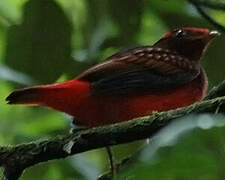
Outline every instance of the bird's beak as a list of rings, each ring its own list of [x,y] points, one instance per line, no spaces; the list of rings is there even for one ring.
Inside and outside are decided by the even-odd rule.
[[[214,39],[221,34],[217,31],[213,30],[214,31],[211,31],[203,36],[202,39],[206,46],[207,43],[208,44]]]
[[[220,35],[221,34],[217,31],[214,30],[209,32],[209,36],[210,40],[215,38],[216,37]]]

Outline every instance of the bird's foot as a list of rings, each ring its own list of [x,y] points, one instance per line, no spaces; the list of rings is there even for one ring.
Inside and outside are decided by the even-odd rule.
[[[75,124],[76,120],[75,121],[73,117],[73,120],[71,124],[70,134],[71,133],[78,133],[76,132],[88,129],[87,127],[76,123]]]

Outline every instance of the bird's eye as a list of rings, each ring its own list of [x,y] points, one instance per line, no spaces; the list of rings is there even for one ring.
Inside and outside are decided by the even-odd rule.
[[[181,38],[185,36],[186,34],[186,32],[180,29],[181,30],[177,30],[175,34],[175,35],[177,38]]]

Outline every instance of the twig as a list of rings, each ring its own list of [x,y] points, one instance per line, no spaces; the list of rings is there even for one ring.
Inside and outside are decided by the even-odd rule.
[[[106,148],[109,159],[111,171],[112,179],[114,180],[116,176],[116,169],[115,164],[116,166],[114,157],[111,147],[107,146]]]
[[[212,88],[211,90],[205,98],[204,100],[207,100],[212,99],[218,97],[225,96],[225,80],[221,82],[220,85],[217,86]]]
[[[220,2],[216,1],[208,0],[191,0],[194,2],[198,4],[199,5],[209,8],[217,10],[220,10],[225,11],[225,3]]]
[[[211,17],[201,8],[199,3],[197,3],[197,1],[192,0],[188,0],[196,9],[202,16],[203,17],[210,23],[214,26],[219,30],[224,33],[225,33],[225,26],[222,25],[217,22]]]
[[[132,162],[133,162],[134,158],[136,161],[136,157],[137,153],[134,154],[136,155],[130,156],[125,158],[115,165],[117,169],[117,171],[123,169],[124,167]],[[96,179],[99,180],[112,180],[112,173],[110,172],[105,172],[105,173],[101,175]]]

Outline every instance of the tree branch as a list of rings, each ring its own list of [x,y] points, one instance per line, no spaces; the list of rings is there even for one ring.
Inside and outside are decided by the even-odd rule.
[[[217,86],[213,87],[206,97],[205,96],[204,100],[214,99],[213,98],[225,96],[225,80],[223,81]]]
[[[220,106],[220,112],[225,112],[225,80],[216,88],[214,88],[207,99],[199,103],[186,107],[166,112],[156,113],[152,115],[135,119],[131,121],[100,127],[79,131],[75,133],[66,135],[52,139],[46,140],[39,142],[33,142],[25,144],[22,144],[15,146],[0,147],[0,166],[3,166],[5,170],[4,175],[7,180],[17,180],[23,171],[25,169],[41,162],[45,162],[50,160],[63,158],[86,151],[98,148],[126,143],[137,140],[148,138],[152,136],[161,129],[167,125],[167,124],[176,119],[191,113],[215,112]]]

